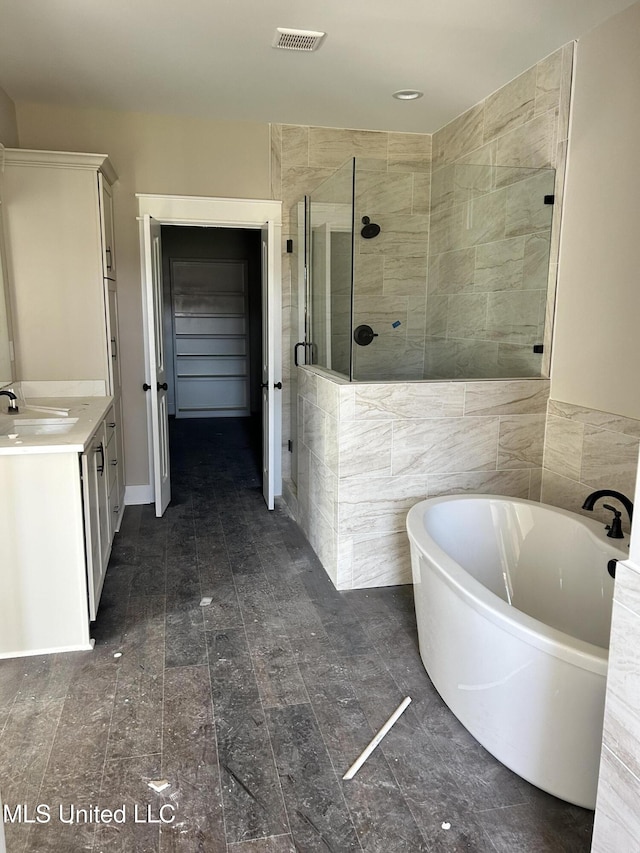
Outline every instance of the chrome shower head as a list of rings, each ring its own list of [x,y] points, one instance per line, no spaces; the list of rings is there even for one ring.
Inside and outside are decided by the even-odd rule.
[[[371,223],[369,216],[363,216],[362,219],[363,227],[361,230],[361,236],[366,239],[370,239],[376,237],[380,233],[381,229],[379,225],[375,223]]]

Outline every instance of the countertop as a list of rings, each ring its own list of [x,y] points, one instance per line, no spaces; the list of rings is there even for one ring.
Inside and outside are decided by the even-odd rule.
[[[80,453],[84,452],[114,399],[109,396],[91,397],[51,397],[29,398],[25,401],[19,400],[20,411],[18,415],[6,414],[6,397],[0,398],[0,455],[42,454],[75,452]],[[46,426],[50,431],[43,434],[27,434],[39,423]],[[7,434],[7,424],[10,424],[11,432]],[[19,429],[23,423],[24,433]]]

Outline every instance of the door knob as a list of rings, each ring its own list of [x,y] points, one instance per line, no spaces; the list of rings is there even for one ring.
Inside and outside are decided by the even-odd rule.
[[[166,391],[168,390],[168,385],[166,382],[162,383],[157,382],[157,391],[163,390]]]
[[[147,392],[147,391],[151,389],[151,385],[150,385],[145,382],[142,387],[143,387],[143,391]]]

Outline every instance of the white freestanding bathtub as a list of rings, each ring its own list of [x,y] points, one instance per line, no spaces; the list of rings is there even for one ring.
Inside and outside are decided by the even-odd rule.
[[[478,495],[458,495],[424,500],[411,509],[406,520],[410,543],[420,651],[427,673],[449,708],[468,730],[496,758],[526,780],[565,801],[594,809],[601,747],[613,584],[606,565],[611,558],[628,559],[627,541],[607,539],[603,524],[567,511],[530,501]]]

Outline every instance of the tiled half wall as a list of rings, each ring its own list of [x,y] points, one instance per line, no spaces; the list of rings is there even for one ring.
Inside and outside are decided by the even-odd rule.
[[[549,388],[548,380],[410,383],[341,383],[312,368],[301,368],[298,379],[299,453],[297,519],[337,588],[346,589],[410,583],[409,547],[405,527],[406,512],[412,505],[428,496],[465,492],[486,493],[539,499],[546,411]]]
[[[337,588],[346,589],[409,583],[411,579],[405,520],[409,508],[426,497],[458,493],[485,493],[539,500],[579,513],[585,497],[596,488],[611,488],[633,496],[640,445],[640,421],[547,399],[550,384],[544,379],[460,382],[350,383],[331,378],[314,368],[300,368],[298,382],[299,453],[297,519]],[[610,514],[600,508],[585,515],[607,521]]]

